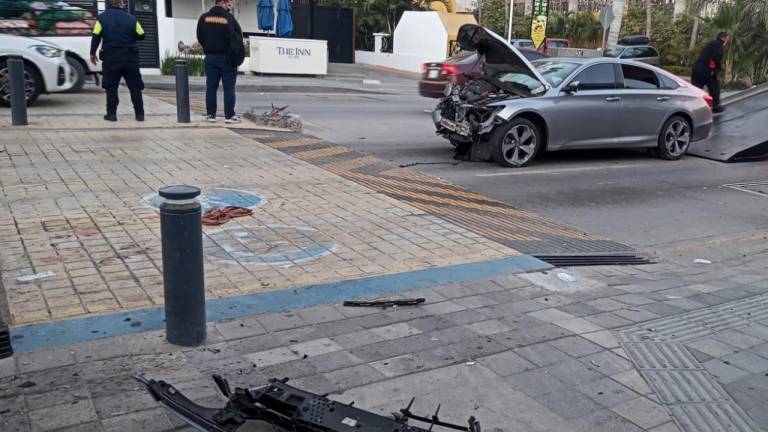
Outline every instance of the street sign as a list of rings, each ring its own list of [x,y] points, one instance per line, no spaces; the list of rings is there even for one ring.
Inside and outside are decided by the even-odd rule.
[[[548,9],[549,0],[534,0],[533,5],[533,9],[531,25],[531,38],[537,50],[541,46],[546,38],[546,33]]]
[[[601,10],[599,18],[602,26],[603,30],[607,30],[613,21],[614,17],[612,6],[606,4]]]

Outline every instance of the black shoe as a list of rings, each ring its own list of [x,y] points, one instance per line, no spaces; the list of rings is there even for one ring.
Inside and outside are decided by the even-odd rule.
[[[117,118],[115,114],[106,114],[103,118],[105,119],[103,120],[115,122],[117,121]]]
[[[137,114],[139,113],[135,114],[135,120],[139,122],[143,122],[145,120],[145,116],[142,112],[142,114]]]
[[[722,113],[727,109],[723,106],[717,106],[712,109],[712,112],[716,114],[718,113]]]

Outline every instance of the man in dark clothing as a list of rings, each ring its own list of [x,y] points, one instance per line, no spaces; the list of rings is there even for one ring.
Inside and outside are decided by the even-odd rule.
[[[96,54],[100,43],[102,47],[99,57],[103,61],[102,74],[102,86],[106,91],[107,99],[105,120],[112,121],[117,121],[118,89],[121,78],[124,78],[129,91],[137,121],[144,121],[144,110],[142,92],[144,86],[139,67],[139,59],[137,41],[144,39],[144,31],[136,18],[125,11],[125,5],[123,0],[107,0],[108,7],[98,18],[93,30],[90,54],[91,61],[94,65],[98,62]]]
[[[232,7],[232,0],[216,0],[217,4],[199,18],[197,29],[197,38],[205,53],[206,93],[206,109],[208,121],[215,122],[217,110],[217,94],[220,80],[223,85],[225,123],[240,123],[240,119],[235,115],[235,88],[237,73],[237,69],[244,61],[245,53],[242,32],[240,25],[231,13]]]
[[[718,113],[724,111],[724,107],[720,106],[720,91],[719,74],[722,69],[722,61],[724,45],[728,43],[730,39],[729,33],[722,32],[717,35],[716,39],[705,46],[698,59],[694,64],[691,79],[691,83],[695,86],[702,89],[706,86],[709,93],[713,100],[713,112]]]

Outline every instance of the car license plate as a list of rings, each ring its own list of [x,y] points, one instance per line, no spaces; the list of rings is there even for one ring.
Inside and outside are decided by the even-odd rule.
[[[439,75],[439,70],[429,70],[428,74],[428,78],[433,79],[438,77]]]

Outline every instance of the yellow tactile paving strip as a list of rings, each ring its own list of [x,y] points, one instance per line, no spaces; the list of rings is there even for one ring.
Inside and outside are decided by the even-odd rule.
[[[275,148],[372,189],[409,204],[414,207],[462,226],[487,238],[529,254],[546,255],[632,253],[631,248],[548,220],[533,212],[514,208],[485,196],[467,191],[445,181],[407,169],[394,167],[375,157],[365,155],[347,148],[297,134],[261,134],[258,139],[268,143]]]

